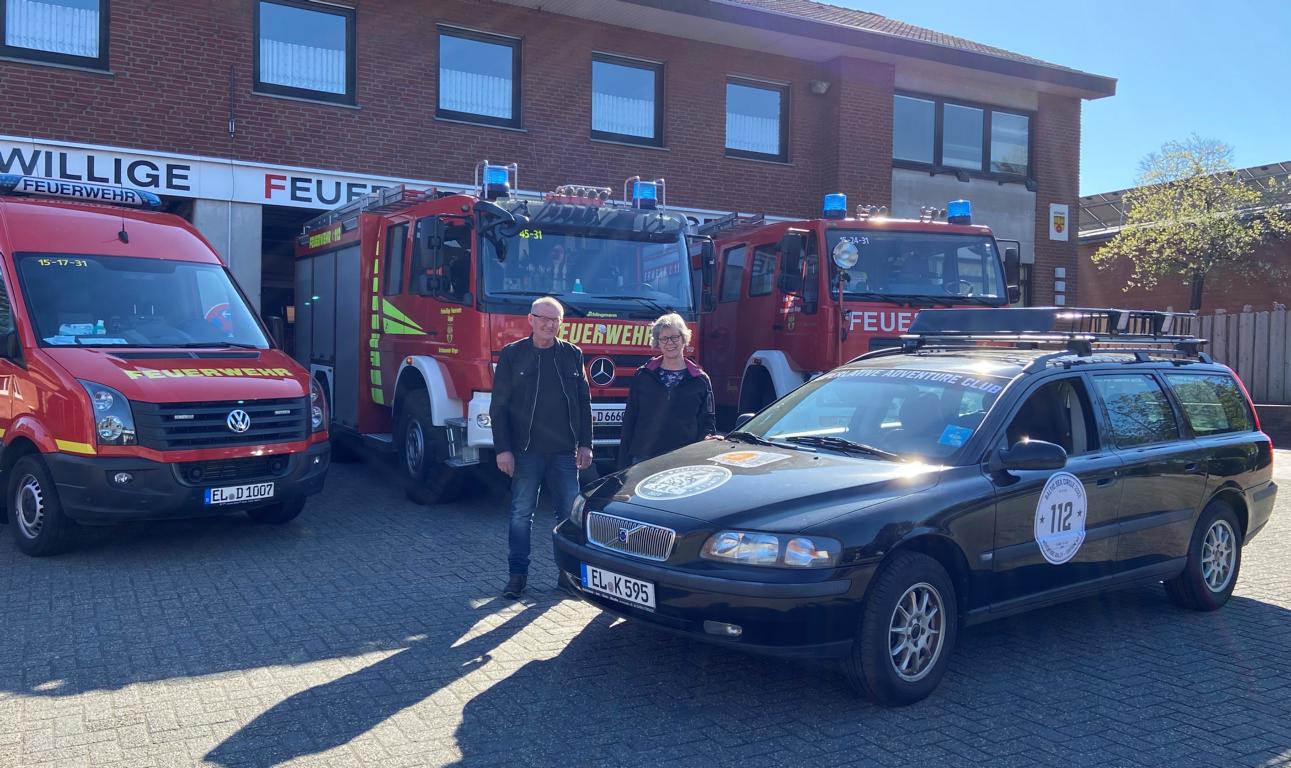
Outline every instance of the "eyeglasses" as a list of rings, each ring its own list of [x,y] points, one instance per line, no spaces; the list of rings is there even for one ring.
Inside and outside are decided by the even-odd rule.
[[[530,313],[530,317],[534,318],[537,321],[547,323],[558,324],[562,321],[562,317],[556,317],[540,315],[534,313]]]
[[[681,343],[684,337],[681,335],[674,335],[670,336],[662,336],[658,338],[658,342],[662,345],[666,344],[671,345]]]

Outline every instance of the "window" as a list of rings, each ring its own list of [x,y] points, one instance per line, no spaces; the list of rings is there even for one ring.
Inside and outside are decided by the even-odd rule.
[[[1129,447],[1178,439],[1179,433],[1173,412],[1162,389],[1151,376],[1138,374],[1095,376],[1095,386],[1105,406],[1115,440],[1120,447]]]
[[[608,56],[598,55],[592,61],[592,138],[599,139],[662,146],[662,65]]]
[[[1185,416],[1194,434],[1201,436],[1230,432],[1251,430],[1252,424],[1245,398],[1234,381],[1229,376],[1194,374],[1166,374],[1165,378],[1179,401]]]
[[[1031,116],[1024,113],[994,109],[987,106],[956,103],[937,98],[912,95],[895,95],[893,105],[893,161],[899,167],[945,169],[996,178],[1020,179],[1030,176],[1030,136]]]
[[[788,118],[788,89],[784,86],[737,80],[727,82],[726,97],[726,152],[727,156],[788,162],[787,128]]]
[[[720,302],[726,302],[738,300],[741,292],[743,276],[746,260],[746,246],[739,246],[726,250],[723,262]]]
[[[1077,455],[1096,450],[1098,446],[1096,425],[1085,388],[1080,380],[1072,378],[1045,384],[1029,396],[1012,420],[1006,432],[1007,445],[1011,446],[1025,438],[1053,443],[1062,447],[1070,455]]]
[[[353,104],[355,100],[354,11],[333,6],[292,0],[259,0],[256,14],[257,42],[255,89],[259,92],[340,103]]]
[[[774,246],[764,245],[755,249],[751,269],[748,296],[753,297],[771,294],[773,288],[777,256],[777,252]]]
[[[440,28],[439,40],[438,117],[506,127],[520,127],[520,40],[456,29]]]
[[[3,276],[4,275],[0,274],[0,333],[7,333],[14,330],[14,325],[12,317],[12,309],[8,291],[4,283]]]
[[[408,226],[407,224],[400,224],[389,228],[387,236],[386,249],[387,256],[384,268],[386,272],[385,295],[395,295],[403,292],[403,276]]]
[[[0,25],[4,33],[0,54],[24,59],[106,69],[108,65],[108,0],[1,0],[0,5]]]

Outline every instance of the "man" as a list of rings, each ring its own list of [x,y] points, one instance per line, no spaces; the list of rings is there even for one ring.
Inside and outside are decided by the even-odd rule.
[[[490,412],[498,468],[512,479],[512,498],[509,517],[509,577],[503,595],[516,599],[527,585],[532,520],[542,486],[554,499],[557,521],[567,516],[579,491],[578,472],[592,465],[592,433],[590,395],[581,349],[558,338],[563,318],[563,306],[552,297],[542,297],[533,302],[528,318],[532,331],[530,336],[506,346],[500,354],[495,373]]]

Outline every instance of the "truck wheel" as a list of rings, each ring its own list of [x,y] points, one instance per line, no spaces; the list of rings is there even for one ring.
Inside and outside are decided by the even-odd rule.
[[[428,396],[424,390],[415,390],[407,394],[399,415],[396,439],[400,468],[408,498],[420,504],[428,505],[451,502],[456,499],[459,479],[457,470],[444,464],[439,457],[447,455],[447,438],[444,428],[436,427],[432,422]]]
[[[1241,555],[1240,527],[1233,509],[1224,501],[1214,500],[1205,507],[1200,517],[1189,546],[1187,562],[1181,575],[1163,582],[1167,595],[1175,605],[1200,611],[1215,611],[1231,598],[1240,571]]]
[[[20,458],[9,471],[8,494],[8,510],[16,544],[21,551],[30,556],[41,557],[57,554],[68,548],[75,523],[64,514],[55,484],[44,462],[38,454],[30,454]]]
[[[882,704],[892,706],[911,704],[928,696],[936,687],[944,674],[956,637],[958,617],[954,587],[944,568],[934,559],[920,553],[906,552],[897,555],[877,576],[866,597],[861,625],[851,652],[844,662],[844,670],[854,689]]]
[[[250,509],[246,512],[249,518],[258,523],[273,524],[283,524],[292,521],[301,514],[305,505],[305,497],[296,497],[272,505]]]

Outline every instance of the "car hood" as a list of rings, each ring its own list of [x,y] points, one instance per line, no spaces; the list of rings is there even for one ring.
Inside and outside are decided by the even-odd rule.
[[[220,350],[65,348],[47,348],[43,351],[73,377],[114,388],[128,399],[156,403],[292,398],[308,395],[308,378],[298,365],[279,350]]]
[[[699,520],[723,527],[779,532],[801,531],[848,513],[935,487],[940,478],[939,467],[911,462],[894,462],[806,449],[799,450],[724,441],[707,441],[685,447],[618,472],[593,489],[588,508],[600,508],[611,502],[626,503]]]

